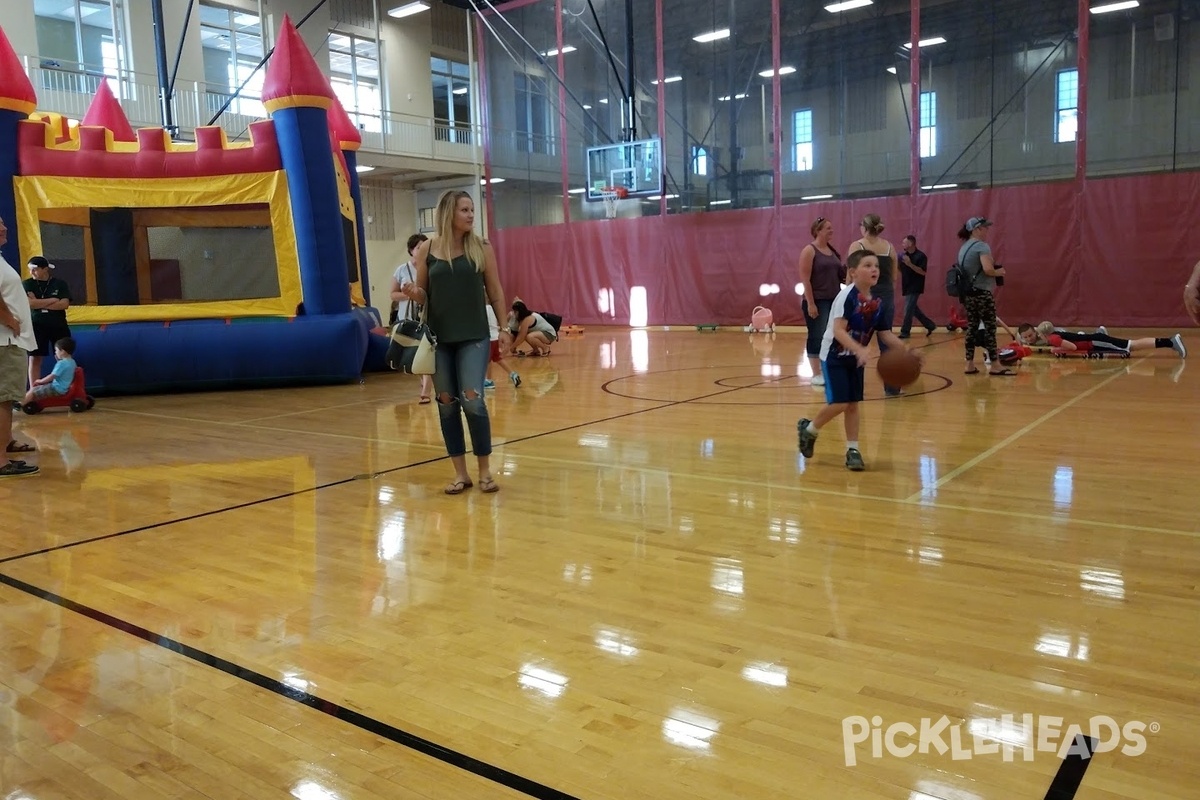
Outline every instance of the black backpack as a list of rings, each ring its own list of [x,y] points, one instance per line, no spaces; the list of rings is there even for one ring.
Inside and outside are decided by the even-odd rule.
[[[961,300],[968,296],[972,288],[973,278],[967,274],[966,270],[961,264],[956,262],[947,271],[945,282],[945,288],[948,296]]]
[[[554,329],[557,335],[561,327],[563,320],[563,318],[559,315],[548,312],[538,312]]]

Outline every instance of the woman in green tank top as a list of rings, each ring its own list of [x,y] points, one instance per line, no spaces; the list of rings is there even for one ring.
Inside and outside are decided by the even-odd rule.
[[[441,196],[436,212],[436,235],[420,245],[413,255],[416,281],[401,287],[402,294],[426,306],[427,322],[437,341],[434,381],[443,439],[455,470],[454,480],[443,490],[448,494],[460,494],[474,485],[466,468],[466,446],[462,421],[464,412],[473,452],[477,456],[480,490],[489,493],[499,490],[490,472],[491,437],[490,420],[482,392],[490,355],[490,334],[485,305],[491,305],[498,318],[508,313],[492,247],[474,232],[474,204],[470,193],[450,190]],[[502,350],[511,346],[511,333],[500,331]]]

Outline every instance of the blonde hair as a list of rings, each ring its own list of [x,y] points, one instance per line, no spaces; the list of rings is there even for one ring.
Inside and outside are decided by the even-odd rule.
[[[865,215],[861,222],[861,225],[868,235],[878,236],[884,231],[885,227],[879,215],[874,213]]]
[[[1038,334],[1043,337],[1047,337],[1053,333],[1054,327],[1050,321],[1043,321],[1035,328]]]
[[[454,232],[454,220],[458,201],[463,198],[473,199],[472,195],[465,191],[449,190],[443,194],[439,200],[435,213],[436,230],[437,234],[435,238],[449,242]],[[483,240],[474,230],[469,230],[463,238],[463,246],[465,255],[475,268],[476,272],[482,273],[485,268],[485,260]],[[449,256],[449,251],[445,254]]]

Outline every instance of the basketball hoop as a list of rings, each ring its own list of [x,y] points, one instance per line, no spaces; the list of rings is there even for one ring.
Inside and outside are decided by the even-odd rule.
[[[602,198],[605,206],[606,218],[613,219],[617,217],[617,200],[628,199],[628,189],[624,187],[619,186],[615,187],[604,187],[600,192]]]

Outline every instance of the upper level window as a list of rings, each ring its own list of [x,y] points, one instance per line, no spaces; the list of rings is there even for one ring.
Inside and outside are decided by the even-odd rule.
[[[929,158],[937,156],[936,109],[936,92],[920,92],[919,118],[920,125],[919,136],[919,153],[921,158]]]
[[[1055,142],[1072,142],[1076,140],[1078,119],[1078,97],[1079,93],[1077,69],[1062,70],[1057,73],[1056,88],[1056,103]]]
[[[265,73],[264,69],[256,69],[264,54],[261,20],[257,14],[208,4],[201,1],[199,5],[200,29],[205,79],[207,86],[206,96],[209,114],[215,114],[234,93],[249,79],[245,87],[229,106],[228,111],[249,116],[265,117],[266,113],[261,101],[262,86]]]
[[[547,78],[518,72],[514,76],[515,86],[514,105],[517,136],[515,140],[518,152],[553,155],[557,152]]]
[[[35,30],[44,88],[94,94],[102,77],[119,78],[123,60],[123,43],[120,0],[34,0]],[[119,86],[113,85],[114,91],[120,91]]]
[[[436,57],[431,57],[431,66],[435,123],[438,140],[467,144],[471,142],[470,134],[471,116],[470,72],[467,64]]]
[[[380,84],[380,69],[379,50],[376,41],[342,33],[331,32],[328,42],[330,65],[330,79],[334,92],[354,122],[361,130],[375,132],[382,131],[382,100]]]
[[[794,112],[793,119],[793,154],[795,171],[808,171],[813,169],[814,163],[813,136],[813,113],[811,109],[801,109]]]

